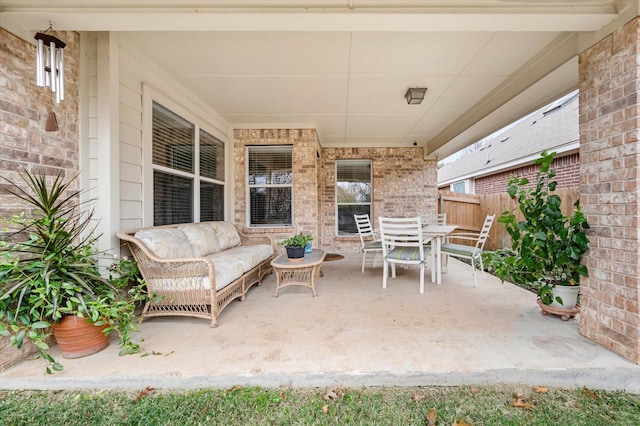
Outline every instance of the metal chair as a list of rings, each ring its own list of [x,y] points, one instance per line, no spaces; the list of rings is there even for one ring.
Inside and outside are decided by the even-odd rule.
[[[447,213],[440,213],[433,217],[428,217],[422,218],[423,224],[424,226],[429,225],[446,225],[447,223]]]
[[[480,233],[453,233],[448,236],[449,241],[443,244],[440,251],[444,255],[456,257],[470,260],[474,277],[475,287],[477,287],[476,264],[478,260],[484,277],[484,268],[482,258],[482,252],[487,239],[488,239],[490,229],[495,218],[495,215],[487,215],[481,229]],[[472,243],[473,245],[451,243],[452,240],[460,240]]]
[[[447,213],[439,213],[434,216],[422,218],[423,226],[432,225],[436,225],[447,226]],[[431,248],[433,242],[426,243],[427,247]],[[436,254],[435,250],[431,250],[431,256],[435,256]],[[443,266],[444,264],[444,256],[443,258]],[[435,258],[434,261],[435,263]]]
[[[380,239],[376,240],[374,231],[371,224],[370,219],[368,214],[353,214],[358,231],[361,243],[361,250],[363,254],[362,263],[362,271],[364,274],[367,253],[372,252],[374,253],[373,265],[375,268],[375,261],[378,253],[382,253],[382,245]]]
[[[424,274],[426,254],[430,251],[425,245],[422,234],[422,223],[420,217],[404,218],[390,218],[380,217],[379,221],[384,263],[383,272],[383,287],[386,289],[389,265],[391,265],[392,273],[392,278],[396,278],[396,264],[407,265],[418,265],[420,269],[420,293],[424,293]]]

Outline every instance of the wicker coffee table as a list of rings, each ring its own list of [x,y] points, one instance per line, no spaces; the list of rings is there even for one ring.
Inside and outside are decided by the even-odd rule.
[[[274,297],[277,297],[280,289],[287,286],[297,285],[307,287],[312,290],[313,297],[317,296],[315,289],[315,283],[320,273],[321,267],[325,257],[325,251],[314,249],[312,253],[306,253],[302,262],[290,262],[285,253],[272,261],[271,264],[276,275],[276,287]]]

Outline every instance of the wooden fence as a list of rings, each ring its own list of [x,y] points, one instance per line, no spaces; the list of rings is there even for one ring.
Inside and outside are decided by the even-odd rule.
[[[500,215],[506,210],[517,208],[517,203],[510,198],[506,192],[482,195],[459,194],[448,191],[440,191],[438,212],[447,214],[447,224],[457,225],[457,231],[462,232],[474,231],[478,233],[487,214],[496,214],[496,219],[492,227],[489,238],[485,246],[485,250],[492,250],[511,245],[510,238],[505,229],[504,225],[498,222]],[[573,210],[573,205],[579,197],[579,188],[563,188],[554,192],[562,198],[561,208],[565,215],[570,215]],[[520,212],[516,210],[516,216],[521,218]]]

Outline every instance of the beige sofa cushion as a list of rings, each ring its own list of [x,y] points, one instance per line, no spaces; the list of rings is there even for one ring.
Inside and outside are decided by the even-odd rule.
[[[221,222],[209,222],[209,224],[216,233],[217,239],[218,237],[219,249],[221,251],[226,250],[237,246],[241,244],[241,240],[236,227],[232,223],[219,221]]]
[[[220,251],[219,246],[218,238],[213,228],[208,223],[191,223],[178,226],[178,229],[184,233],[188,240],[195,257],[203,257]]]
[[[153,228],[149,229],[143,229],[136,232],[135,237],[139,239],[157,256],[161,258],[189,258],[193,257],[193,252],[190,243],[186,236],[181,230],[174,228]]]
[[[237,246],[206,257],[213,262],[216,267],[216,276],[217,274],[217,268],[219,264],[227,262],[232,262],[240,264],[244,273],[249,271],[263,261],[269,258],[273,253],[273,246],[261,244],[257,245]]]
[[[153,280],[154,289],[158,290],[179,292],[184,291],[207,291],[211,290],[211,282],[208,276],[168,279],[165,278]],[[244,274],[241,262],[225,260],[223,261],[213,261],[215,272],[216,291],[222,290],[232,282],[236,280]]]
[[[216,290],[218,291],[224,288],[237,279],[242,276],[244,272],[242,264],[236,260],[220,261],[213,260],[215,272]],[[211,286],[208,277],[203,277],[203,284],[205,289],[209,290]]]

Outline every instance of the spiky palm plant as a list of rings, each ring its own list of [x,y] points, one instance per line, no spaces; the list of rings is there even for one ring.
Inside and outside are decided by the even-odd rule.
[[[51,372],[50,366],[55,370],[62,370],[62,366],[50,356],[48,343],[54,323],[68,313],[88,318],[97,325],[107,324],[106,334],[116,329],[120,334],[120,343],[124,351],[130,353],[137,350],[137,345],[131,342],[131,333],[137,328],[133,321],[134,304],[129,300],[123,299],[108,278],[102,276],[97,262],[95,245],[97,237],[92,226],[93,209],[82,209],[79,190],[72,189],[73,178],[65,183],[60,172],[48,185],[45,173],[34,174],[24,171],[21,175],[24,185],[2,178],[8,185],[4,190],[30,207],[33,213],[14,216],[10,222],[18,226],[18,238],[8,238],[13,241],[0,241],[0,334],[9,335],[14,346],[21,349],[25,336],[29,337],[47,363],[47,373]]]

